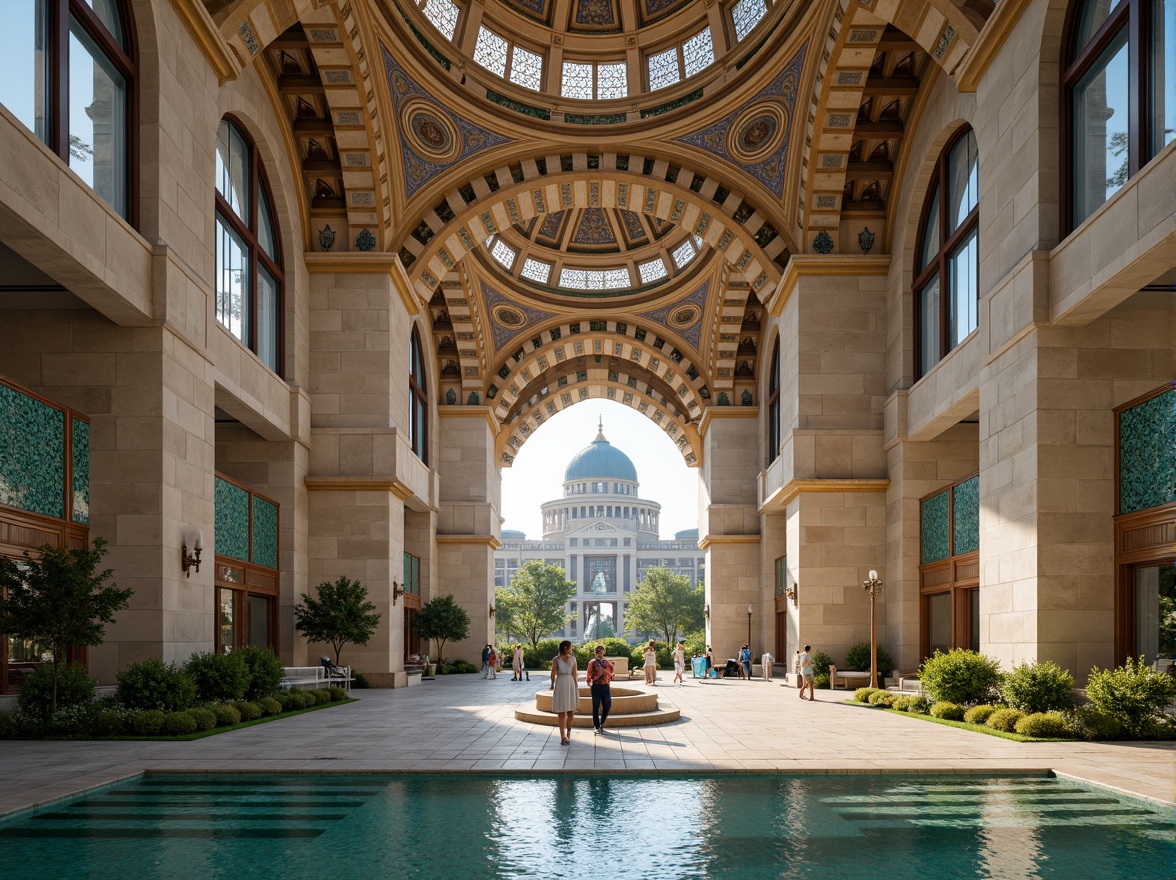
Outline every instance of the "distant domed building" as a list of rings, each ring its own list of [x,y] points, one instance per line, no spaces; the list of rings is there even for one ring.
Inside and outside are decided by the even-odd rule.
[[[577,615],[565,630],[552,635],[577,641],[613,633],[623,637],[623,617],[629,594],[643,581],[647,569],[660,566],[687,577],[695,587],[704,577],[705,553],[698,549],[698,529],[677,532],[673,540],[659,540],[660,503],[640,498],[637,470],[629,457],[605,438],[601,424],[593,441],[571,458],[565,470],[562,497],[542,504],[543,532],[541,540],[528,540],[522,531],[505,529],[501,533],[502,547],[495,552],[495,587],[506,586],[524,563],[535,559],[561,568],[578,587],[569,609]]]

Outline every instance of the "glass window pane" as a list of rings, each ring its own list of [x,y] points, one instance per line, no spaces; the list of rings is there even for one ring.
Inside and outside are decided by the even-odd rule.
[[[1074,47],[1074,53],[1076,56],[1095,34],[1115,9],[1119,7],[1125,0],[1087,0],[1079,19]]]
[[[686,76],[691,76],[701,71],[714,62],[714,56],[710,28],[707,27],[697,34],[687,39],[683,45],[683,53]]]
[[[624,62],[618,63],[602,64],[597,67],[597,97],[601,99],[623,98],[627,96],[627,68]]]
[[[926,606],[928,616],[929,654],[933,655],[937,651],[947,652],[952,648],[951,605],[951,593],[939,593],[927,597]]]
[[[69,110],[69,166],[119,214],[126,215],[126,81],[77,23],[71,19],[69,74],[70,105]]]
[[[950,289],[951,290],[949,324],[951,336],[949,348],[953,348],[977,327],[978,293],[978,244],[977,233],[974,229],[955,252],[950,255],[949,260]]]
[[[667,277],[667,271],[664,263],[660,258],[639,265],[638,267],[642,283],[645,284]]]
[[[216,180],[217,190],[228,203],[238,218],[248,226],[250,206],[250,194],[248,185],[249,163],[247,145],[240,133],[228,120],[222,120],[218,132],[216,163]]]
[[[24,125],[43,141],[48,140],[47,107],[48,96],[47,13],[47,0],[13,0],[4,6],[5,16],[4,27],[0,29],[0,58],[4,58],[8,74],[0,79],[0,102]]]
[[[939,193],[936,187],[925,223],[919,262],[919,270],[924,269],[938,254],[940,246],[939,201]]]
[[[1129,80],[1127,34],[1125,29],[1108,48],[1087,74],[1080,79],[1073,92],[1074,206],[1073,224],[1078,225],[1116,192],[1126,182],[1128,171],[1128,132]]]
[[[648,56],[648,65],[650,85],[650,90],[656,90],[676,83],[681,79],[678,59],[677,46],[658,53]]]
[[[1176,618],[1173,614],[1173,609],[1176,605],[1176,565],[1167,564],[1134,568],[1135,607],[1134,612],[1134,649],[1131,654],[1142,655],[1146,664],[1159,671],[1171,672],[1176,656]]]
[[[743,40],[759,21],[766,15],[767,9],[764,0],[739,0],[732,9],[732,18],[736,33],[737,40]]]
[[[920,363],[919,375],[924,375],[938,362],[940,355],[940,285],[938,275],[919,293]]]
[[[219,616],[218,626],[219,632],[220,651],[225,654],[230,653],[236,645],[238,624],[238,618],[236,613],[235,590],[217,588],[217,597]]]
[[[505,73],[508,45],[507,41],[503,38],[481,26],[474,51],[474,61],[500,77]]]
[[[512,55],[510,81],[523,87],[537,91],[540,87],[542,72],[542,56],[515,45]]]
[[[676,266],[680,269],[690,263],[695,258],[695,251],[692,242],[687,238],[671,254],[673,260]]]
[[[216,312],[217,320],[223,325],[239,340],[248,343],[248,330],[249,310],[248,303],[247,252],[244,242],[217,216],[217,291]]]
[[[509,270],[512,268],[517,254],[514,250],[502,240],[498,239],[494,244],[491,251],[491,255],[500,265]]]
[[[1154,22],[1152,51],[1154,132],[1151,154],[1155,154],[1176,137],[1176,0],[1155,0],[1153,15]]]
[[[448,39],[452,41],[459,15],[459,9],[449,0],[426,0],[423,9],[426,18]]]
[[[249,644],[254,647],[263,648],[268,647],[273,643],[270,634],[270,605],[271,601],[268,597],[253,595],[249,595],[248,600],[250,623],[250,633]]]
[[[257,344],[257,355],[273,372],[279,372],[279,329],[280,325],[278,283],[264,268],[259,266],[258,271],[258,290],[257,319],[258,323]]]
[[[949,232],[954,232],[961,224],[978,202],[978,156],[974,132],[970,130],[953,147],[948,159],[948,193],[949,199],[948,218]]]
[[[85,4],[91,7],[120,47],[126,48],[121,19],[116,0],[84,0]]]
[[[546,263],[529,258],[526,258],[521,276],[541,284],[546,284],[549,278],[552,266],[551,264]]]
[[[259,204],[258,227],[258,242],[267,255],[273,260],[277,260],[274,231],[271,211],[267,198],[259,183],[258,190]]]
[[[592,83],[593,66],[590,64],[564,61],[562,67],[561,94],[564,98],[589,99],[593,98]]]
[[[980,593],[979,589],[972,589],[967,591],[969,603],[970,618],[969,635],[969,650],[976,652],[980,650]]]

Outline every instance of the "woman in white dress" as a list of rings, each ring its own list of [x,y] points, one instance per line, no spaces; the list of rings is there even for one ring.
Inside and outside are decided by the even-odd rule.
[[[654,685],[656,680],[656,667],[657,663],[656,644],[652,639],[644,653],[644,664],[645,684],[650,685]]]
[[[562,745],[569,745],[573,722],[573,717],[579,702],[579,693],[577,679],[578,669],[576,659],[572,651],[572,643],[567,639],[559,644],[559,654],[553,659],[551,668],[552,710],[558,717]]]
[[[683,676],[685,664],[684,643],[679,641],[672,655],[674,664],[675,674],[674,681],[680,686],[684,683]]]

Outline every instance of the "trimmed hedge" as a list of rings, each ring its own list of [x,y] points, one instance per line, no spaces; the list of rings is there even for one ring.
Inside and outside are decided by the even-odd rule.
[[[184,669],[196,683],[198,698],[203,701],[233,701],[241,699],[252,681],[250,669],[241,653],[236,651],[228,654],[206,653],[199,652],[192,655],[185,664]]]
[[[17,704],[24,712],[45,720],[49,719],[52,707],[53,669],[51,663],[37,665],[22,681],[19,690]],[[96,683],[82,664],[71,663],[58,666],[57,699],[57,710],[92,702],[94,697]]]
[[[992,712],[985,723],[988,728],[1005,732],[1015,732],[1016,724],[1025,716],[1020,711],[1010,708],[1001,708]]]
[[[1123,667],[1109,670],[1093,668],[1088,678],[1086,692],[1095,708],[1119,721],[1128,735],[1134,738],[1146,738],[1163,734],[1173,723],[1165,714],[1167,707],[1176,696],[1176,678],[1151,669],[1140,656],[1137,661],[1129,657]]]
[[[186,711],[178,711],[165,714],[159,731],[164,735],[179,736],[195,733],[198,729],[198,721]]]
[[[957,721],[963,721],[963,708],[955,703],[944,701],[939,701],[931,706],[929,712],[931,716],[946,720]]]
[[[134,733],[139,736],[156,736],[160,734],[165,719],[168,715],[163,710],[152,710],[139,711],[132,719],[131,728]]]
[[[1019,719],[1014,726],[1015,733],[1036,738],[1067,738],[1070,734],[1064,713],[1056,711],[1029,714]]]
[[[969,723],[981,725],[985,725],[988,719],[998,708],[990,705],[978,705],[967,710],[964,715],[964,720]]]
[[[919,677],[923,688],[933,699],[963,705],[973,705],[987,703],[999,695],[997,690],[1004,679],[998,661],[973,651],[961,649],[954,649],[947,653],[937,651],[934,655],[923,662],[919,672]]]
[[[230,726],[235,725],[241,722],[241,717],[240,713],[234,706],[225,704],[218,704],[210,707],[217,720],[217,726]]]
[[[1029,714],[1074,708],[1074,680],[1072,674],[1050,661],[1040,663],[1023,663],[1016,666],[1006,675],[1000,689],[1004,702],[1009,706]]]
[[[133,663],[117,674],[116,700],[129,709],[176,711],[184,709],[193,703],[196,697],[196,684],[190,676],[174,664],[165,664],[156,658]]]
[[[195,707],[187,710],[187,713],[196,721],[196,730],[199,732],[210,730],[217,726],[217,715],[211,710],[204,707]]]
[[[237,710],[243,722],[256,720],[262,717],[262,709],[257,703],[249,701],[238,701],[233,704]]]

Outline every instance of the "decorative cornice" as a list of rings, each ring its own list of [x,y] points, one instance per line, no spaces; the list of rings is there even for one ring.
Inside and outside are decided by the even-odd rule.
[[[790,258],[775,294],[766,301],[765,306],[771,316],[779,316],[801,277],[884,276],[889,273],[892,257],[888,254],[872,256],[860,255],[834,255],[794,254]]]
[[[759,513],[764,513],[770,508],[784,507],[803,493],[869,493],[886,492],[890,485],[889,479],[794,479],[769,496],[759,508]]]
[[[994,61],[1031,0],[1001,0],[989,16],[969,51],[953,71],[958,91],[965,93],[975,92],[980,80]]]
[[[501,549],[502,544],[500,540],[491,535],[443,535],[439,534],[435,536],[438,544],[458,544],[473,545],[483,544],[493,550]]]
[[[313,252],[304,254],[304,260],[309,274],[366,274],[387,275],[391,280],[394,288],[409,315],[418,315],[421,310],[421,303],[413,293],[399,256],[387,253],[353,252],[324,253]]]
[[[700,437],[704,437],[709,426],[710,421],[714,418],[747,419],[757,419],[759,414],[759,406],[722,406],[712,403],[704,411],[700,418],[697,431]]]
[[[497,434],[501,424],[493,412],[493,407],[485,405],[458,405],[439,407],[437,411],[440,418],[468,418],[480,416],[484,417],[491,432]]]
[[[760,544],[762,537],[757,534],[755,535],[707,535],[700,539],[698,546],[700,550],[705,550],[712,545],[735,545]]]
[[[223,86],[227,81],[235,79],[243,68],[236,55],[226,41],[202,2],[195,0],[172,0],[172,5],[187,28],[201,52],[209,63],[218,79],[218,85]]]
[[[360,477],[320,477],[308,476],[304,478],[304,483],[308,491],[388,492],[390,492],[401,500],[406,500],[416,494],[407,485],[396,479]]]

